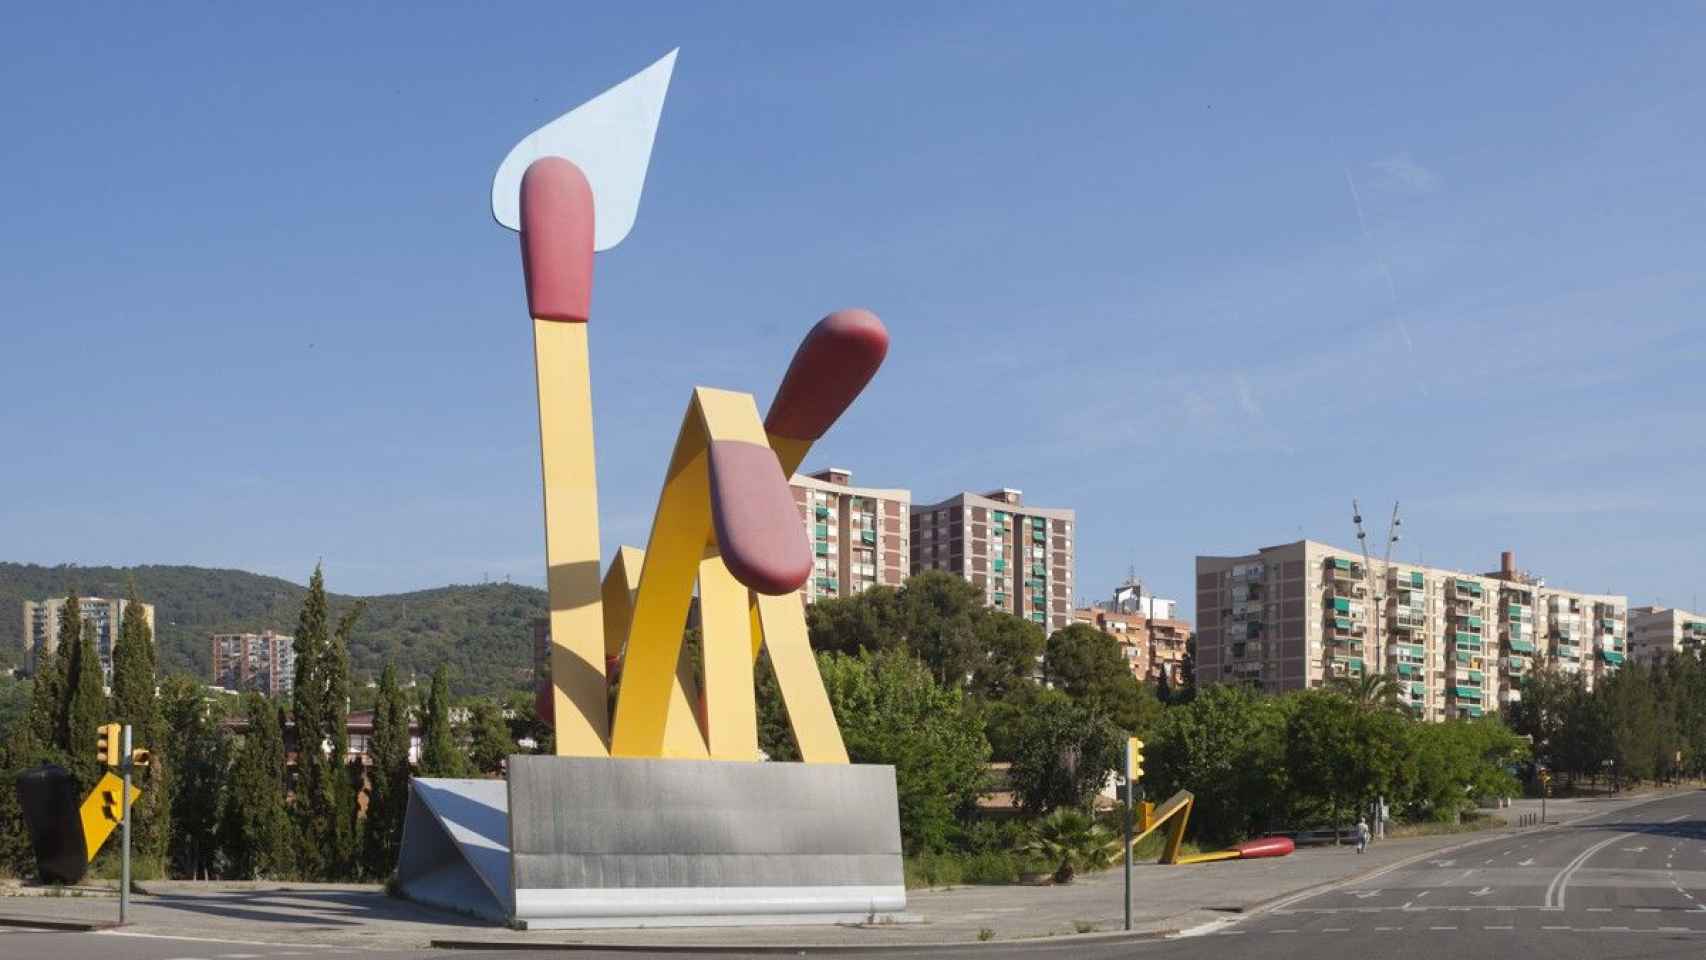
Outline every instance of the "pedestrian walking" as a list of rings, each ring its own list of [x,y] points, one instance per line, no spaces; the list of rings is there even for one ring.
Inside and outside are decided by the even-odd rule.
[[[1363,853],[1369,841],[1370,835],[1370,829],[1366,817],[1360,819],[1356,827],[1356,850],[1359,855]]]

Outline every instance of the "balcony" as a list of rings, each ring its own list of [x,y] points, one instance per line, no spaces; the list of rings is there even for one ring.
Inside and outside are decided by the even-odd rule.
[[[1327,559],[1327,576],[1333,580],[1361,580],[1363,576],[1363,564],[1337,557]]]
[[[1509,648],[1514,653],[1533,654],[1536,648],[1534,643],[1530,641],[1512,638],[1509,642]]]

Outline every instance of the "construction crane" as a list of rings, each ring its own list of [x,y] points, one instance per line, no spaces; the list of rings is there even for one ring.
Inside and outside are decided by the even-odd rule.
[[[1353,497],[1353,522],[1363,558],[1364,579],[1373,613],[1371,617],[1373,657],[1369,658],[1372,662],[1373,672],[1384,672],[1384,651],[1380,637],[1380,626],[1385,614],[1384,605],[1375,582],[1359,502]],[[1389,522],[1388,533],[1383,559],[1383,572],[1390,569],[1393,545],[1401,538],[1397,530],[1401,525],[1398,502],[1395,500]]]

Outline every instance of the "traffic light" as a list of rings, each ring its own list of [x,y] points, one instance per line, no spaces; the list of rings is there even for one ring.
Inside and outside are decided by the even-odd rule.
[[[119,766],[121,759],[121,748],[122,726],[117,723],[108,723],[98,726],[97,757],[100,762],[108,766]]]
[[[133,767],[146,767],[150,765],[151,758],[151,754],[149,750],[141,748],[132,749],[131,758],[131,763]]]
[[[1128,740],[1127,777],[1128,782],[1134,783],[1140,779],[1142,775],[1143,750],[1144,744],[1142,740],[1133,737]]]

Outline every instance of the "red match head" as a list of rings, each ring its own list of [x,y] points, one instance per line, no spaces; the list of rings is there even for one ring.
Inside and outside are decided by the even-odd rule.
[[[813,559],[809,543],[801,534],[798,510],[776,454],[767,446],[745,441],[712,440],[708,452],[709,485],[714,530],[723,562],[738,582],[757,592],[774,596],[799,590],[811,573]]]
[[[850,405],[874,375],[886,355],[889,341],[887,330],[875,314],[863,309],[840,310],[820,320],[806,336],[786,371],[765,421],[766,430],[771,436],[810,441],[818,440]]]
[[[582,171],[566,158],[551,156],[534,161],[523,174],[520,190],[520,240],[530,314],[539,319],[584,323],[589,319],[594,249],[594,211],[592,191]]]

